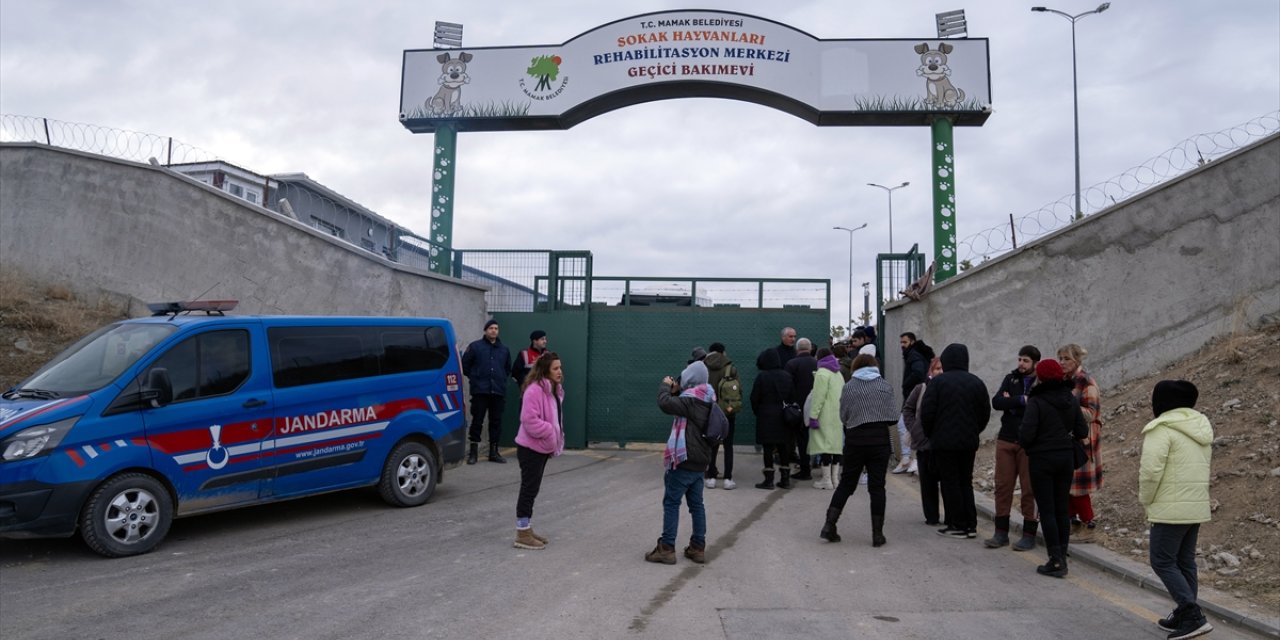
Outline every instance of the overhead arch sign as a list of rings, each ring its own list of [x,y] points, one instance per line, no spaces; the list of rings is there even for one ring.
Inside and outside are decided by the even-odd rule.
[[[682,10],[646,14],[611,22],[557,45],[408,50],[403,57],[400,121],[412,132],[432,132],[442,125],[461,131],[566,129],[598,115],[633,104],[672,98],[701,97],[736,99],[770,106],[822,126],[886,125],[927,125],[941,113],[956,125],[981,125],[990,114],[991,97],[987,39],[821,39],[778,22],[733,12]]]

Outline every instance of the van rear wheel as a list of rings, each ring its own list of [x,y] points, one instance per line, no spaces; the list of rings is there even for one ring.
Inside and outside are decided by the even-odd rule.
[[[92,550],[106,557],[122,557],[146,553],[154,549],[166,536],[172,522],[173,506],[171,494],[163,484],[150,476],[139,473],[126,473],[112,477],[95,489],[81,511],[79,523],[82,538]]]
[[[435,457],[428,447],[419,442],[407,441],[398,445],[388,457],[384,465],[379,485],[380,494],[385,501],[394,506],[403,507],[410,507],[422,505],[429,499],[434,491],[436,483],[437,466]]]

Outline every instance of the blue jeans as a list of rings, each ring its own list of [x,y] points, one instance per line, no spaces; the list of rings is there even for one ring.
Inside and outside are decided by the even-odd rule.
[[[679,521],[679,509],[682,498],[687,500],[689,511],[692,517],[693,531],[690,542],[695,546],[705,546],[706,524],[706,514],[703,499],[703,487],[704,473],[679,469],[674,470],[668,469],[664,475],[665,491],[663,501],[663,529],[660,542],[673,547],[677,537]]]
[[[1150,564],[1178,606],[1197,603],[1198,585],[1195,550],[1198,536],[1199,524],[1176,525],[1178,524],[1152,523],[1149,536],[1150,548]]]

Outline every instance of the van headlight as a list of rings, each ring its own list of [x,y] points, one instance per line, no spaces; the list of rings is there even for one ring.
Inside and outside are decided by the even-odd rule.
[[[78,416],[52,423],[24,429],[0,441],[0,461],[5,462],[28,459],[51,452],[61,441],[78,420]]]

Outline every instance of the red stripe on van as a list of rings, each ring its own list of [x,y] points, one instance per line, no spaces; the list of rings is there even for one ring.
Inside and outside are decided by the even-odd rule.
[[[85,466],[85,461],[74,449],[69,449],[65,451],[68,455],[77,466],[81,468]]]

